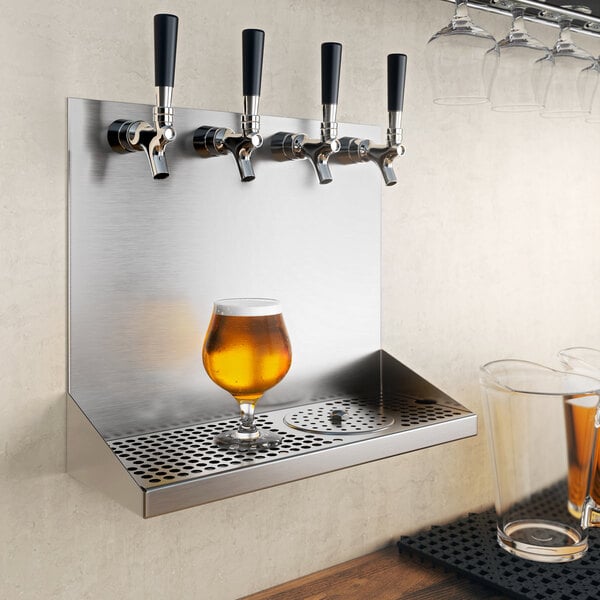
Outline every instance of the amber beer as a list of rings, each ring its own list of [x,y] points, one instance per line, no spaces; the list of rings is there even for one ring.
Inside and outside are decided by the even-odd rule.
[[[203,364],[210,378],[218,385],[233,395],[239,403],[256,403],[266,390],[270,389],[283,379],[291,366],[291,348],[279,301],[264,299],[237,299],[233,301],[224,300],[216,302],[203,347]]]
[[[592,449],[594,430],[594,425],[598,395],[576,395],[565,397],[565,419],[568,455],[568,509],[573,516],[579,519],[586,494],[587,482],[590,469],[590,457]],[[600,447],[600,443],[593,458],[591,496],[596,501],[600,500],[600,474],[598,470],[598,462]]]

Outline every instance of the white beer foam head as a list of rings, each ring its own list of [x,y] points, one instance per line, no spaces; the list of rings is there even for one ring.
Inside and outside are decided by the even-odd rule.
[[[279,300],[267,298],[229,298],[214,301],[214,311],[216,315],[233,316],[266,316],[280,314],[282,313],[282,308]]]

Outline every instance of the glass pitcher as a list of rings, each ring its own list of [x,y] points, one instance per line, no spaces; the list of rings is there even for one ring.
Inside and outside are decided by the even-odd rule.
[[[600,379],[600,350],[588,347],[569,347],[558,352],[558,358],[567,370]]]
[[[592,465],[600,419],[600,381],[580,374],[557,371],[532,362],[517,360],[499,360],[483,365],[480,370],[484,409],[496,482],[497,541],[502,548],[520,557],[541,562],[565,562],[582,558],[588,547],[587,530],[597,513],[597,507],[591,497]],[[564,504],[555,505],[548,499],[559,492],[567,499],[565,483],[568,473],[569,485],[577,486],[582,496],[581,518],[577,519],[564,508]],[[579,469],[568,469],[573,454],[572,441],[573,417],[579,411],[586,415],[590,432],[577,450]]]

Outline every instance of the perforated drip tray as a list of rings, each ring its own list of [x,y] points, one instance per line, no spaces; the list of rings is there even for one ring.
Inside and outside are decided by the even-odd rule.
[[[264,463],[294,454],[300,454],[345,441],[339,437],[326,438],[314,435],[295,436],[277,425],[275,421],[267,415],[258,415],[256,419],[257,426],[261,429],[275,432],[282,436],[282,442],[279,447],[272,449],[256,448],[244,451],[230,450],[218,447],[213,441],[214,436],[219,432],[236,428],[236,420],[232,419],[200,424],[193,426],[112,441],[108,444],[140,486],[144,488],[150,488],[198,477],[206,476],[233,470],[246,466]]]
[[[272,430],[282,437],[281,445],[271,449],[255,448],[243,451],[221,448],[214,443],[215,434],[237,427],[237,418],[216,416],[191,422],[187,411],[177,427],[168,428],[157,425],[154,430],[110,437],[95,427],[94,422],[71,394],[67,396],[67,471],[83,482],[106,492],[122,504],[144,517],[151,517],[365,463],[476,435],[477,431],[477,416],[382,350],[369,355],[350,371],[339,373],[329,383],[350,380],[360,389],[374,391],[358,393],[323,391],[310,402],[294,403],[292,399],[274,410],[268,407],[257,415],[257,424],[261,429]],[[112,428],[123,427],[113,419]]]
[[[382,409],[371,405],[366,399],[338,399],[315,406],[313,405],[301,408],[294,412],[287,414],[284,418],[284,423],[292,428],[313,433],[348,435],[361,434],[382,430],[394,424],[396,419]]]
[[[518,558],[501,549],[496,542],[496,512],[492,509],[481,513],[474,514],[447,525],[433,527],[429,530],[416,535],[403,538],[397,543],[400,551],[456,571],[469,578],[494,588],[507,596],[521,600],[600,600],[600,529],[589,529],[589,549],[583,558],[569,563],[556,564],[535,562]],[[566,484],[557,484],[535,499],[550,516],[566,513]]]
[[[236,427],[237,418],[230,418],[101,442],[110,452],[110,457],[105,457],[102,472],[115,488],[113,494],[136,509],[139,501],[143,516],[148,517],[252,491],[474,435],[477,430],[476,416],[441,393],[441,399],[426,398],[391,392],[384,400],[375,401],[363,396],[328,397],[324,400],[300,406],[272,410],[256,415],[259,428],[277,432],[282,438],[281,446],[271,449],[256,448],[244,451],[219,448],[213,440],[216,433]],[[90,426],[73,401],[69,406],[72,437],[84,434],[77,429]],[[125,476],[108,477],[113,462],[120,465]],[[99,448],[93,451],[93,459],[99,464]],[[142,495],[138,500],[132,484]],[[74,473],[78,467],[74,463],[69,469]]]
[[[386,402],[386,408],[364,398],[354,397],[333,399],[292,409],[285,409],[256,415],[256,421],[258,428],[278,433],[282,438],[281,446],[272,449],[230,450],[218,447],[212,440],[217,433],[237,427],[237,419],[228,419],[109,441],[109,446],[141,487],[147,489],[191,479],[223,473],[253,465],[264,464],[293,456],[303,455],[328,448],[350,444],[360,439],[367,439],[385,429],[393,428],[394,432],[408,430],[465,416],[464,409],[439,404],[432,399],[423,403],[423,399],[398,394]]]

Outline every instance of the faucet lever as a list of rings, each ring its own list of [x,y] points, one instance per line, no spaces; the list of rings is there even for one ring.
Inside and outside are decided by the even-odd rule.
[[[404,155],[405,149],[401,144],[402,140],[402,133],[401,124],[403,107],[406,71],[406,54],[390,54],[387,58],[387,78],[388,124],[386,140],[386,144],[378,144],[369,140],[347,137],[340,138],[341,149],[337,157],[339,162],[347,164],[373,161],[380,169],[385,183],[388,187],[397,183],[397,178],[393,168],[393,162],[396,157]]]
[[[244,102],[244,111],[242,117],[242,132],[247,138],[260,133],[260,119],[258,112],[261,88],[265,33],[261,30],[253,29],[247,29],[242,32],[243,60],[243,75],[242,87]],[[262,137],[259,142],[262,144]]]
[[[260,96],[265,33],[261,30],[255,29],[247,29],[242,32],[243,94],[244,105],[241,120],[241,132],[237,133],[228,128],[221,128],[210,126],[201,126],[194,132],[193,145],[197,153],[203,157],[219,156],[231,153],[235,158],[241,180],[245,182],[255,180],[255,175],[251,159],[253,151],[262,146],[263,140],[260,134],[260,119],[258,112]]]
[[[302,159],[308,158],[315,170],[320,184],[326,184],[332,182],[332,177],[328,161],[330,156],[340,150],[340,143],[338,137],[337,111],[342,51],[342,45],[336,42],[328,42],[321,45],[321,79],[322,87],[321,92],[323,115],[320,131],[320,139],[312,139],[302,133],[277,132],[271,139],[271,150],[274,158],[280,161]]]
[[[323,121],[321,125],[321,138],[323,142],[330,142],[337,141],[338,126],[336,122],[339,90],[342,48],[341,44],[333,42],[323,43],[321,49],[321,74]]]
[[[176,138],[176,132],[173,126],[172,94],[174,85],[178,23],[178,17],[171,14],[157,14],[154,18],[155,95],[155,105],[153,109],[153,124],[143,121],[131,121],[119,119],[109,125],[107,136],[108,142],[113,151],[120,153],[143,151],[147,156],[154,179],[162,179],[169,176],[165,153],[165,146]]]

